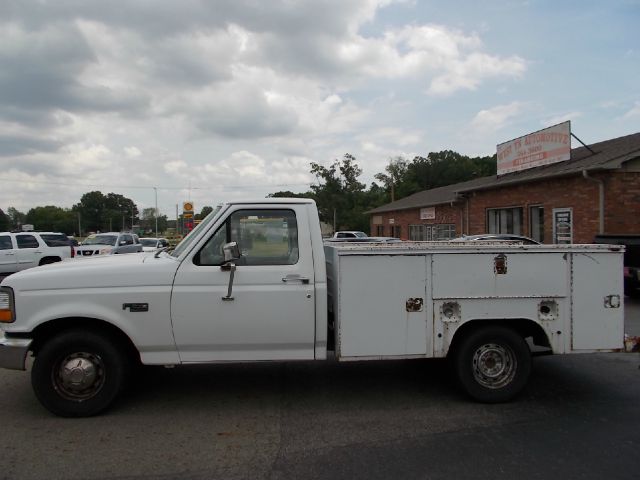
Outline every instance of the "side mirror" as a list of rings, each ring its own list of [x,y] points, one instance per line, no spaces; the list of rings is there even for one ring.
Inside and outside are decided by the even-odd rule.
[[[223,245],[223,253],[225,262],[230,262],[237,259],[241,256],[239,248],[237,242],[230,242]]]

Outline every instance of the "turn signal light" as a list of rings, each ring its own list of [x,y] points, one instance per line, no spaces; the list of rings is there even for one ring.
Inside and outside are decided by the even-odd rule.
[[[14,309],[13,296],[13,292],[10,288],[6,287],[0,287],[0,322],[9,323],[13,322],[15,320]]]

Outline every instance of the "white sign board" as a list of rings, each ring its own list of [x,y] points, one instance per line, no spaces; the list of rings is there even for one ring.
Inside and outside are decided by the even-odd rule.
[[[570,159],[571,145],[571,134],[570,121],[562,123],[501,144],[497,145],[497,174],[500,175],[535,167],[563,161]]]
[[[435,207],[429,207],[427,208],[421,208],[420,211],[420,219],[423,220],[435,220],[436,217],[435,212]]]

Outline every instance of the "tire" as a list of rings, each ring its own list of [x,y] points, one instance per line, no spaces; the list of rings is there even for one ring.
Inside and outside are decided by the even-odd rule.
[[[485,403],[497,403],[509,401],[521,392],[526,385],[530,375],[532,362],[530,350],[524,339],[513,330],[498,326],[492,326],[478,329],[468,334],[457,347],[454,354],[454,364],[457,377],[462,387],[472,398]]]
[[[32,387],[40,403],[51,412],[62,417],[84,417],[96,415],[109,407],[119,394],[125,383],[128,364],[127,356],[117,341],[109,336],[90,331],[80,330],[69,330],[52,338],[45,343],[36,356],[31,373]]]

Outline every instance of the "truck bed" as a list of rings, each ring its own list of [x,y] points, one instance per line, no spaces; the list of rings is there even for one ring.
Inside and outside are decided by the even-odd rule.
[[[497,243],[404,242],[393,244],[351,244],[325,246],[329,311],[334,315],[336,354],[340,360],[431,357],[446,356],[458,330],[470,322],[497,321],[529,326],[533,323],[544,333],[547,345],[553,353],[564,353],[617,350],[623,347],[622,262],[624,248],[612,245],[528,245]]]

